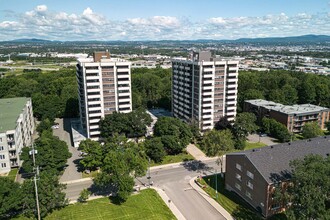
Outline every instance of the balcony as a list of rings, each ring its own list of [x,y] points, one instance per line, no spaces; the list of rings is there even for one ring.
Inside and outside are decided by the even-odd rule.
[[[238,78],[227,78],[227,82],[238,82]]]
[[[16,159],[17,157],[17,155],[15,154],[10,154],[9,157],[11,159]]]

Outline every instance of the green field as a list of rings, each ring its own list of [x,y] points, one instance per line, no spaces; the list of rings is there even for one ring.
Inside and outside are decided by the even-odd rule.
[[[83,203],[77,203],[73,205],[70,205],[60,210],[55,211],[43,219],[48,220],[115,220],[169,220],[176,219],[175,217],[160,197],[155,190],[151,189],[145,189],[147,190],[142,190],[139,194],[130,196],[128,200],[124,203],[120,205],[117,205],[110,202],[109,198],[103,198],[90,201]],[[22,217],[16,219],[23,220],[27,220],[27,218]]]

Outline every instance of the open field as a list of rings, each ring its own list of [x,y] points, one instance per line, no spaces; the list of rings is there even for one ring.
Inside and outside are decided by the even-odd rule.
[[[151,189],[145,189],[147,190],[142,190],[139,194],[130,196],[128,200],[124,203],[120,205],[115,204],[110,202],[109,198],[103,198],[90,201],[83,203],[79,203],[72,205],[70,205],[60,210],[55,211],[47,216],[44,220],[110,220],[108,219],[115,220],[119,219],[122,220],[169,220],[176,219],[175,217],[166,205],[162,200],[155,190]],[[24,220],[28,218],[18,218],[20,220]]]

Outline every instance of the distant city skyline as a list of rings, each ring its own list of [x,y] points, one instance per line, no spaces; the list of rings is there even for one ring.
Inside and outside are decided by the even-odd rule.
[[[22,38],[37,38],[49,40],[164,40],[227,39],[295,36],[309,34],[317,34],[330,35],[330,0],[316,0],[312,1],[306,0],[297,1],[273,0],[241,0],[225,1],[213,0],[199,1],[193,0],[165,1],[149,0],[131,1],[127,0],[115,1],[108,0],[80,1],[65,1],[61,0],[55,1],[46,0],[42,1],[0,0],[0,41]]]

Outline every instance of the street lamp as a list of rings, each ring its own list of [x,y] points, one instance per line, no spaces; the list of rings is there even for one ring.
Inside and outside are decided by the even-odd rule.
[[[150,178],[151,180],[150,171],[150,158],[148,158],[148,177],[147,175],[148,183],[149,183],[148,186],[150,189]]]

